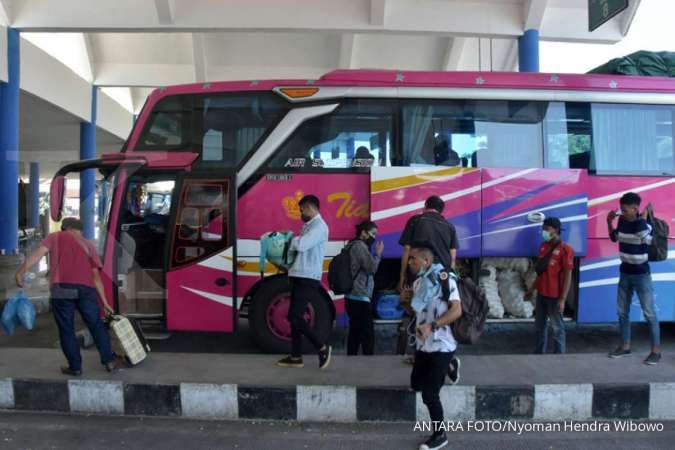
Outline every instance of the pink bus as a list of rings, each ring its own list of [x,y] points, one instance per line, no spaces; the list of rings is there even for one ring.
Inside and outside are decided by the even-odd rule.
[[[285,317],[289,298],[287,278],[267,265],[263,279],[258,271],[259,236],[271,230],[299,230],[301,223],[297,200],[308,192],[319,196],[330,233],[325,271],[329,261],[353,235],[355,224],[369,218],[377,222],[386,244],[385,259],[376,278],[377,290],[396,286],[401,248],[396,244],[408,217],[420,211],[425,198],[434,193],[446,200],[445,215],[457,228],[461,246],[458,255],[476,278],[482,259],[489,257],[534,257],[538,248],[541,222],[546,215],[562,218],[565,238],[578,255],[567,316],[581,323],[616,321],[615,296],[619,264],[617,247],[607,237],[605,217],[625,191],[638,192],[675,231],[675,83],[666,78],[519,73],[415,72],[339,70],[315,80],[244,81],[185,85],[158,89],[150,95],[122,151],[61,168],[52,185],[52,219],[60,220],[66,174],[95,168],[104,176],[103,192],[109,200],[100,240],[108,293],[120,313],[160,322],[169,331],[235,332],[239,319],[249,319],[252,336],[264,351],[287,351],[290,329]],[[672,240],[668,261],[652,264],[659,320],[675,321],[675,244]],[[325,338],[333,327],[346,325],[343,300],[326,289],[322,300],[309,304],[306,316]],[[638,302],[632,310],[633,319],[642,319]]]

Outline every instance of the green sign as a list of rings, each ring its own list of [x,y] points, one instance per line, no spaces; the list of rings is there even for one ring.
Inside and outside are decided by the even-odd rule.
[[[608,21],[628,7],[629,0],[588,0],[589,8],[588,6],[589,15],[588,13],[589,21],[589,32],[593,31]]]

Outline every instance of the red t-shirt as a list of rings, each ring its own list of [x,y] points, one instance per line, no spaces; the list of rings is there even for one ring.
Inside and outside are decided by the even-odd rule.
[[[548,297],[555,298],[559,298],[564,280],[562,274],[563,269],[573,270],[574,264],[574,251],[566,242],[561,242],[553,252],[551,256],[547,270],[536,279],[536,288],[539,294]],[[546,256],[553,244],[545,242],[540,246],[539,253],[540,257]]]
[[[42,245],[49,249],[50,263],[50,284],[64,283],[65,284],[76,284],[94,287],[92,268],[102,269],[102,265],[95,246],[89,241],[83,238],[77,238],[71,232],[65,231],[51,233],[42,241]]]

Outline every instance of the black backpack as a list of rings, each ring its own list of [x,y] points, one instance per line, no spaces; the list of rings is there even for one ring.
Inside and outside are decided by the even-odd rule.
[[[667,222],[654,216],[653,206],[650,202],[645,209],[647,223],[652,227],[652,241],[648,251],[648,260],[656,262],[666,260],[668,255],[668,246],[669,226]]]
[[[355,277],[352,273],[351,259],[350,250],[355,241],[350,241],[341,251],[341,252],[332,259],[329,265],[328,272],[328,281],[330,290],[332,290],[335,295],[343,295],[349,293],[352,289]]]
[[[488,310],[488,304],[484,292],[468,277],[458,277],[454,274],[450,274],[456,282],[459,292],[462,309],[462,315],[451,325],[454,338],[461,344],[475,344],[478,340],[483,331],[487,316]],[[441,285],[444,299],[448,300],[450,295],[448,283],[442,279],[441,274]]]

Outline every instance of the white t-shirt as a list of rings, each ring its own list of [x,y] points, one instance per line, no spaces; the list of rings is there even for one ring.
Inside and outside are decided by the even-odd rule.
[[[450,301],[460,301],[459,292],[455,281],[451,276],[445,281],[449,286],[449,301],[442,300],[442,289],[439,282],[433,282],[428,275],[417,278],[413,284],[413,288],[414,296],[419,296],[424,299],[428,299],[424,308],[416,314],[416,326],[428,324],[444,315],[448,310]],[[457,347],[457,343],[453,335],[451,325],[440,326],[440,327],[425,340],[416,334],[416,349],[425,352],[454,352]],[[439,270],[435,270],[435,264],[433,270],[436,274]],[[432,273],[431,278],[438,276]]]

